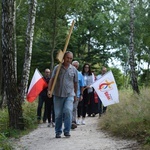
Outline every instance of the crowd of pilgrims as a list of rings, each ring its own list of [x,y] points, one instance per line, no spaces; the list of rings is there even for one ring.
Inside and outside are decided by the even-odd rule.
[[[107,70],[104,66],[102,69],[100,74],[96,76],[91,70],[91,66],[87,63],[83,65],[82,71],[80,71],[82,78],[79,79],[84,81],[83,82],[82,84],[81,81],[79,81],[79,88],[81,89],[80,92],[81,99],[79,98],[75,105],[76,109],[73,110],[76,112],[73,112],[73,117],[71,129],[73,129],[77,128],[78,125],[85,125],[86,123],[86,117],[94,117],[98,114],[99,118],[104,112],[105,114],[107,107],[103,107],[101,101],[92,87],[88,86],[90,85],[98,79],[104,74],[108,71]],[[39,98],[37,110],[37,117],[38,123],[44,123],[48,122],[48,125],[46,126],[51,127],[49,126],[55,127],[55,116],[53,104],[53,97],[51,98],[50,99],[47,95],[47,88],[46,88],[39,94]],[[45,81],[48,83],[50,79],[50,73],[51,75],[50,69],[45,69],[44,76]],[[78,69],[79,65],[78,61],[74,61],[73,65]],[[43,108],[44,105],[44,110]]]

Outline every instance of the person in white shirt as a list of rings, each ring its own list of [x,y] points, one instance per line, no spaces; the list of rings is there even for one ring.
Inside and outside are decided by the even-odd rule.
[[[94,82],[94,77],[92,72],[91,69],[90,65],[87,63],[85,64],[84,64],[82,69],[82,73],[84,80],[84,86],[85,84],[83,94],[83,100],[79,102],[78,107],[78,119],[77,124],[80,124],[85,125],[85,119],[87,111],[89,100],[92,98],[93,94],[93,88],[89,86]],[[80,117],[82,116],[82,120],[79,119],[81,119]]]

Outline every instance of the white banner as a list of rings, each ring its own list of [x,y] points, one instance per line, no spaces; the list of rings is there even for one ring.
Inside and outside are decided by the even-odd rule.
[[[113,75],[111,71],[110,71],[105,74],[99,79],[94,82],[94,83],[90,86],[94,88],[98,96],[101,100],[104,106],[113,105],[111,104],[119,103],[119,96],[117,86]]]

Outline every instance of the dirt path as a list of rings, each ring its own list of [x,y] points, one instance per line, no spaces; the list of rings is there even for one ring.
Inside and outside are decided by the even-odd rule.
[[[55,135],[54,128],[50,127],[49,129],[46,124],[40,124],[38,128],[32,132],[16,141],[15,144],[15,150],[140,150],[140,149],[137,144],[136,141],[131,141],[118,139],[113,137],[111,137],[106,133],[105,133],[100,130],[99,131],[97,126],[99,119],[100,118],[96,117],[87,117],[86,120],[86,125],[79,125],[75,130],[71,130],[71,137],[67,138],[62,135],[62,138],[58,139],[55,138]]]

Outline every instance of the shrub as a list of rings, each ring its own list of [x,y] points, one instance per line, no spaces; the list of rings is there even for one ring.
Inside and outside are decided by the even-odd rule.
[[[123,90],[119,91],[120,99],[119,97],[120,101],[118,104],[108,106],[108,109],[106,115],[103,116],[100,121],[100,127],[103,129],[108,131],[114,135],[115,135],[128,138],[132,138],[136,139],[140,142],[145,144],[145,143],[149,144],[150,130],[150,117],[149,113],[150,107],[150,100],[149,93],[150,89],[141,89],[141,93],[140,95],[134,94],[130,91],[132,90]]]

